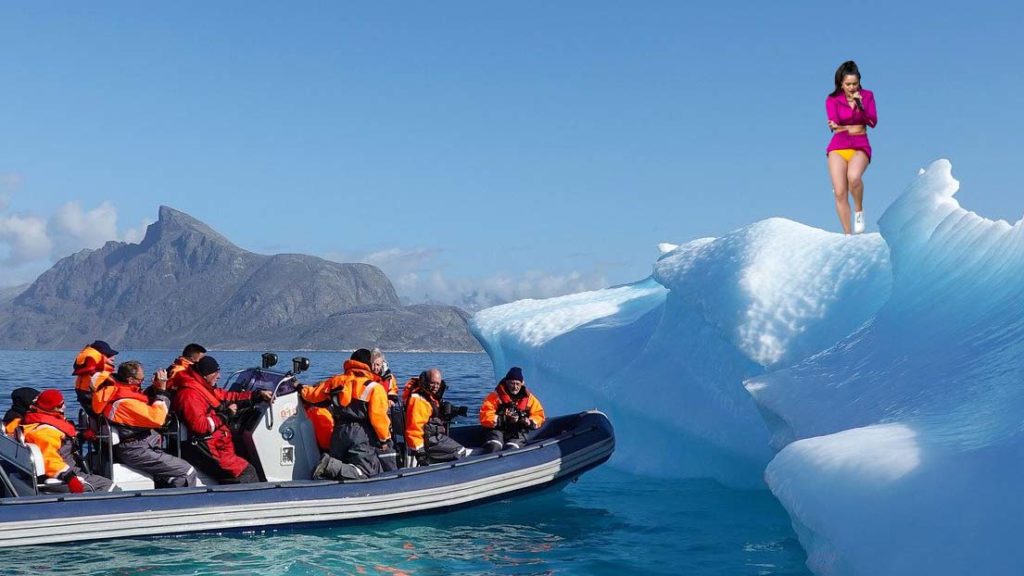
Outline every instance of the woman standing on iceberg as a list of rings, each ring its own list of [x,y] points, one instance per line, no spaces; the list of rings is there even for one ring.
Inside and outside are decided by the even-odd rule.
[[[826,99],[826,108],[829,128],[834,134],[827,148],[828,165],[834,192],[837,212],[845,234],[851,233],[849,195],[853,196],[855,210],[854,215],[853,231],[858,234],[864,232],[863,199],[863,186],[862,177],[871,160],[871,149],[867,134],[867,127],[875,127],[877,123],[877,113],[873,93],[861,87],[859,69],[854,61],[846,61],[840,65],[835,74],[835,89]]]

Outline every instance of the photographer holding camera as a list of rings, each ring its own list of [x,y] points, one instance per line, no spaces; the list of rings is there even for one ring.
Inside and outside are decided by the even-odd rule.
[[[507,449],[517,449],[526,444],[528,432],[538,429],[544,423],[545,417],[543,408],[539,400],[526,389],[521,368],[512,367],[494,390],[486,397],[480,410],[480,423],[485,429],[485,437],[484,450],[489,453]]]
[[[406,385],[407,394],[405,438],[409,452],[420,466],[455,460],[468,454],[469,450],[448,436],[449,423],[457,416],[465,416],[469,409],[464,406],[456,406],[443,400],[446,384],[439,369],[432,368],[411,379]]]

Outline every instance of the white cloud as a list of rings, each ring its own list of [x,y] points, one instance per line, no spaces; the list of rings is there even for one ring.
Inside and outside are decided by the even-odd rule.
[[[48,236],[46,221],[40,217],[11,215],[9,216],[0,216],[0,245],[6,248],[6,255],[2,261],[5,265],[17,266],[48,257],[53,249],[53,243]]]
[[[341,262],[361,262],[378,266],[388,276],[402,300],[408,303],[430,302],[456,305],[471,311],[526,298],[545,298],[606,287],[608,283],[603,274],[574,271],[563,274],[554,274],[536,270],[515,275],[499,274],[481,278],[456,278],[445,275],[435,258],[441,254],[441,250],[425,248],[411,249],[391,248],[363,255],[336,253],[328,255],[329,259]]]
[[[422,267],[441,253],[439,250],[423,248],[409,250],[398,248],[391,248],[368,254],[359,258],[359,262],[375,265],[382,268],[399,269],[405,269]]]
[[[129,243],[139,243],[144,239],[147,228],[154,222],[149,219],[143,219],[138,227],[126,229],[122,236],[122,240]]]
[[[104,201],[97,207],[84,212],[78,202],[73,201],[63,204],[49,220],[48,230],[54,243],[53,259],[57,259],[84,249],[95,249],[101,247],[106,241],[117,239],[117,211],[110,202]]]
[[[11,193],[20,186],[20,178],[15,175],[0,174],[0,264],[4,265],[0,273],[0,285],[11,285],[34,280],[39,274],[61,258],[84,249],[99,248],[108,241],[122,239],[129,242],[138,242],[143,238],[149,221],[144,219],[138,228],[128,228],[120,238],[117,230],[117,211],[114,205],[106,201],[91,209],[85,210],[77,201],[68,202],[59,207],[53,215],[48,218],[33,215],[5,214]]]
[[[22,179],[20,175],[12,173],[0,173],[0,211],[6,210],[9,204],[11,195],[21,186]]]
[[[516,275],[500,274],[482,278],[448,278],[440,271],[433,271],[425,278],[403,278],[400,283],[411,301],[424,301],[454,304],[471,311],[526,298],[546,298],[602,288],[609,284],[603,274],[574,271],[563,274],[553,274],[538,270],[532,270]]]

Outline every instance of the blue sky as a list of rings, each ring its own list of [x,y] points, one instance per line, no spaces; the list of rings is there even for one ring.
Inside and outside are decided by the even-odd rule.
[[[111,239],[136,239],[162,203],[190,213],[245,248],[259,253],[298,252],[381,265],[407,299],[457,300],[476,290],[502,298],[538,296],[640,279],[649,273],[658,244],[715,235],[775,215],[838,231],[823,152],[828,140],[823,102],[839,62],[855,58],[878,101],[880,123],[871,136],[876,158],[865,179],[869,232],[886,206],[910,183],[919,168],[940,157],[949,158],[961,183],[960,204],[985,216],[1015,222],[1024,212],[1015,175],[1024,125],[1019,32],[1022,10],[1008,3],[632,2],[296,3],[206,2],[3,3],[0,7],[0,286],[25,282],[70,252]]]

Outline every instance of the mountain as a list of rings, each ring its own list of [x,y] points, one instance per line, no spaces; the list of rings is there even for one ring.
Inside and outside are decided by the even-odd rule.
[[[0,287],[0,307],[8,303],[23,291],[28,288],[29,284],[21,284],[23,285]]]
[[[340,350],[376,346],[389,350],[481,350],[467,329],[468,313],[454,307],[434,305],[402,306],[389,279],[376,267],[365,264],[340,264],[309,255],[292,254],[262,255],[243,250],[205,224],[180,211],[162,205],[157,222],[149,226],[141,244],[110,241],[97,250],[84,250],[62,259],[14,297],[0,294],[0,348],[74,349],[97,338],[123,348],[179,348],[193,340],[211,348],[280,348]]]

